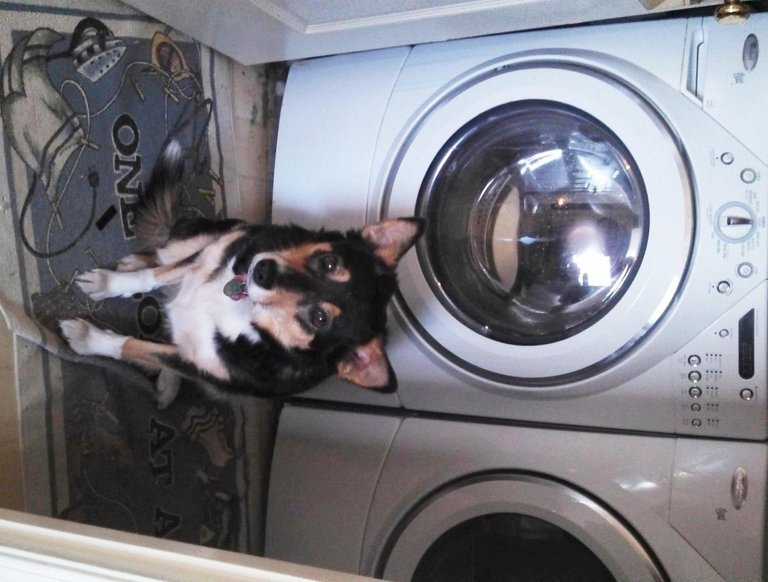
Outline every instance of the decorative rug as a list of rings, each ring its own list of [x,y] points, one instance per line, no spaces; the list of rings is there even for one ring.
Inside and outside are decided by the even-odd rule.
[[[58,336],[57,321],[82,316],[123,334],[162,340],[163,322],[158,296],[140,293],[129,299],[90,300],[73,283],[79,272],[113,264],[124,255],[140,250],[133,231],[133,212],[160,149],[169,136],[181,141],[185,154],[184,212],[212,217],[242,216],[241,200],[259,193],[241,190],[233,112],[233,64],[215,52],[114,0],[70,0],[63,2],[0,2],[0,60],[2,64],[0,165],[0,310],[16,337],[16,386],[21,412],[25,502],[29,511],[128,531],[233,550],[259,552],[261,541],[262,503],[274,404],[250,400],[233,403],[209,400],[191,385],[184,385],[176,401],[161,411],[154,402],[154,380],[133,367],[105,359],[85,359],[72,353]]]

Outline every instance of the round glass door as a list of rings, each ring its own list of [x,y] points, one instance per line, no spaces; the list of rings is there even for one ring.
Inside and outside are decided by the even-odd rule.
[[[468,122],[452,136],[437,156],[424,181],[417,208],[427,220],[428,230],[418,250],[435,294],[454,316],[485,337],[512,344],[540,344],[562,340],[599,320],[620,299],[638,269],[647,237],[648,223],[647,197],[638,167],[622,142],[603,124],[582,111],[555,102],[518,102],[497,107]]]
[[[672,127],[651,101],[613,74],[600,74],[600,62],[588,67],[528,56],[520,63],[493,62],[442,90],[413,119],[389,154],[392,164],[385,168],[381,212],[385,216],[422,215],[428,225],[415,253],[407,253],[399,263],[399,295],[396,306],[425,351],[442,359],[456,372],[484,382],[491,389],[515,390],[532,398],[547,397],[563,390],[573,394],[609,389],[620,377],[632,377],[630,353],[643,344],[673,305],[688,269],[694,234],[693,193],[686,155]],[[667,86],[644,77],[641,86],[655,90],[663,102],[681,98]]]
[[[499,513],[476,517],[453,527],[432,544],[417,565],[411,582],[470,582],[499,580],[521,582],[533,582],[551,580],[566,581],[614,582],[615,578],[595,554],[574,536],[554,524],[528,515],[508,513]]]
[[[539,476],[509,473],[471,477],[464,482],[436,492],[413,509],[393,532],[392,543],[387,545],[375,574],[385,579],[422,581],[433,580],[452,582],[491,580],[566,580],[659,582],[666,578],[656,559],[642,541],[610,510],[595,499],[562,483]]]

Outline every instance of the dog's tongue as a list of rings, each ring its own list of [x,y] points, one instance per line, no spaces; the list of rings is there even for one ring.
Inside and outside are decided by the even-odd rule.
[[[233,301],[238,301],[242,299],[247,295],[246,288],[246,276],[241,274],[235,276],[227,282],[222,292]]]

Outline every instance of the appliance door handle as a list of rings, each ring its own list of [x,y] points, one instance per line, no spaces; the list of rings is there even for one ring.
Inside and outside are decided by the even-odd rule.
[[[705,50],[705,31],[700,27],[691,32],[688,48],[687,68],[685,72],[685,90],[687,94],[701,104],[703,101],[703,79],[705,68],[704,63],[706,51]]]

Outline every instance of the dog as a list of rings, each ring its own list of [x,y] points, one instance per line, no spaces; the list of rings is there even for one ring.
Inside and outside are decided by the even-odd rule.
[[[172,372],[174,376],[190,378],[213,395],[240,394],[267,397],[290,395],[309,389],[333,374],[366,390],[393,391],[397,382],[385,351],[387,306],[397,287],[396,268],[401,257],[413,246],[425,227],[419,218],[388,219],[346,232],[307,229],[294,225],[256,226],[234,219],[178,218],[182,190],[183,152],[178,142],[172,140],[163,148],[134,221],[138,238],[152,249],[123,258],[114,270],[96,269],[78,275],[75,283],[93,300],[129,296],[162,288],[169,293],[163,307],[171,343],[163,344],[121,335],[97,327],[82,318],[60,321],[60,330],[72,349],[80,355],[109,357],[133,363],[151,371]]]

